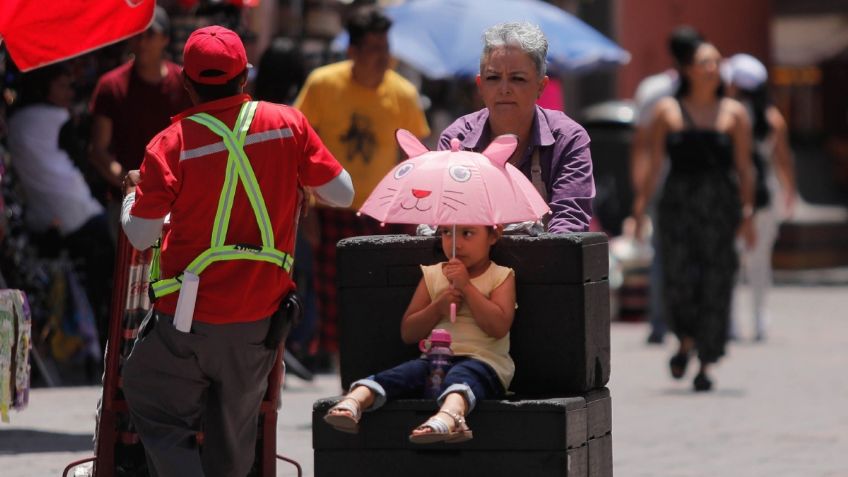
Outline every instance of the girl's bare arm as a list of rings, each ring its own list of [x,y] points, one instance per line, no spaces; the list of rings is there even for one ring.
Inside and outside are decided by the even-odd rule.
[[[449,311],[451,300],[456,300],[453,302],[461,303],[461,297],[458,291],[449,289],[444,292],[435,300],[431,300],[423,277],[418,285],[402,319],[401,328],[401,337],[404,343],[411,344],[416,343],[420,340],[426,338],[430,332]]]
[[[474,285],[469,282],[460,290],[463,294],[463,298],[468,305],[475,320],[480,328],[489,335],[497,339],[504,337],[509,332],[514,318],[516,298],[515,281],[514,274],[510,273],[506,280],[490,293],[490,297],[486,298]]]

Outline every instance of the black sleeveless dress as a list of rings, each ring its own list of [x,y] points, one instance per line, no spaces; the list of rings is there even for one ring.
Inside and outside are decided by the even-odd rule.
[[[728,134],[712,130],[696,129],[688,113],[680,103],[686,129],[668,134],[665,142],[671,165],[659,203],[659,234],[663,265],[665,311],[671,328],[680,337],[694,337],[700,360],[706,363],[715,362],[723,355],[727,339],[731,299],[738,262],[734,244],[736,232],[741,218],[741,206],[737,180],[733,168],[733,141]]]

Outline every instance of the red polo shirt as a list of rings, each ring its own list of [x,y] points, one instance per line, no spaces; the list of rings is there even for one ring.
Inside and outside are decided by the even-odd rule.
[[[153,138],[149,144],[140,170],[141,176],[131,214],[143,218],[161,218],[170,213],[170,229],[165,233],[161,253],[162,278],[170,278],[182,272],[190,262],[210,246],[213,225],[223,184],[228,154],[220,137],[204,126],[186,118],[199,112],[205,112],[215,117],[232,129],[243,103],[250,100],[249,95],[239,95],[198,105],[173,118],[171,125]],[[294,108],[260,101],[248,133],[244,148],[261,189],[273,228],[277,249],[289,253],[293,251],[298,186],[321,186],[334,178],[343,170],[301,113]],[[282,297],[295,287],[292,280],[281,268],[269,263],[244,260],[215,262],[201,274],[194,317],[197,321],[217,324],[254,321],[270,316],[277,308]],[[257,221],[243,187],[238,183],[225,244],[243,243],[261,245],[261,239]],[[156,300],[155,309],[167,314],[174,314],[178,293],[173,293]]]

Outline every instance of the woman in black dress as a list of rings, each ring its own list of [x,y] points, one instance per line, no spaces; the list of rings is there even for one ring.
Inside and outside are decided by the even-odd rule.
[[[724,354],[732,293],[738,261],[734,246],[736,233],[742,234],[748,247],[753,246],[755,239],[751,220],[753,213],[753,171],[750,152],[751,132],[745,108],[735,100],[723,97],[719,72],[720,53],[713,45],[703,42],[683,64],[677,95],[658,101],[650,128],[652,146],[650,170],[636,192],[634,215],[639,225],[643,221],[645,208],[656,187],[664,158],[668,156],[671,165],[659,203],[660,244],[664,262],[664,289],[665,309],[672,328],[680,341],[679,349],[669,362],[673,378],[682,379],[690,355],[697,352],[701,368],[693,381],[696,392],[712,389],[712,380],[707,376],[708,367]]]

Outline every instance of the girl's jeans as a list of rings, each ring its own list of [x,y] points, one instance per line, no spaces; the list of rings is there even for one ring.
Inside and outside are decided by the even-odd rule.
[[[454,357],[453,363],[448,371],[442,386],[442,391],[437,399],[438,404],[442,405],[447,394],[457,391],[464,396],[468,405],[467,414],[472,411],[478,399],[492,399],[504,397],[505,391],[497,375],[490,366],[476,359],[467,357]],[[375,402],[367,411],[376,410],[388,400],[407,398],[421,398],[424,394],[425,384],[430,372],[429,360],[423,358],[418,358],[352,383],[350,389],[360,385],[368,387],[375,393]]]

